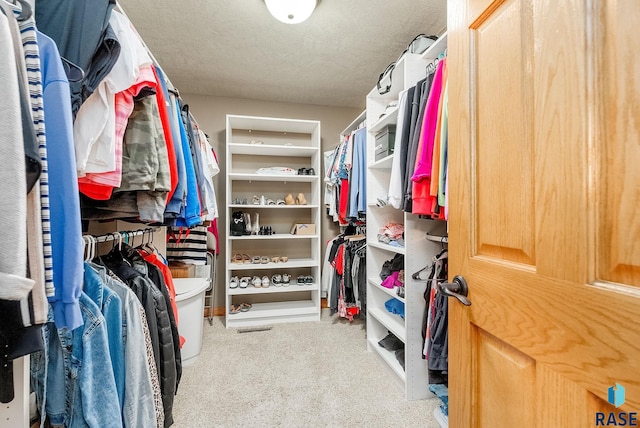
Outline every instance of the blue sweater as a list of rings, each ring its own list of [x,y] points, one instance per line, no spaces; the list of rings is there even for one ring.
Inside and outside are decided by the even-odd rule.
[[[51,241],[53,264],[53,278],[55,286],[55,295],[48,298],[54,309],[55,324],[59,328],[65,327],[72,330],[83,324],[78,301],[82,290],[84,272],[83,265],[83,253],[80,208],[76,167],[69,85],[55,42],[38,31],[37,38],[40,52],[46,136],[49,170],[49,186]]]

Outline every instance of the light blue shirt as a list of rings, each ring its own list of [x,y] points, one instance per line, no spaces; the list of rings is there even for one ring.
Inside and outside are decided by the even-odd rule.
[[[359,218],[359,212],[366,212],[366,173],[367,169],[366,160],[366,128],[361,128],[354,133],[353,142],[353,156],[351,172],[351,179],[349,184],[350,200],[348,217]]]

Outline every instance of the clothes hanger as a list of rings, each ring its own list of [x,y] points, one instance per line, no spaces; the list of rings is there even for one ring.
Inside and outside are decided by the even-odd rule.
[[[21,8],[21,12],[19,16],[18,15],[17,20],[21,22],[26,20],[30,18],[32,16],[33,12],[30,4],[25,0],[13,0],[13,4],[16,5],[19,3]]]
[[[433,266],[433,264],[430,264],[413,273],[412,275],[412,279],[419,281],[429,281],[429,278],[422,278],[420,275],[420,273],[425,272],[423,271],[431,270]]]
[[[70,61],[63,57],[61,57],[63,67],[68,80],[71,83],[82,82],[80,81],[84,80],[85,74],[84,70],[79,66]]]

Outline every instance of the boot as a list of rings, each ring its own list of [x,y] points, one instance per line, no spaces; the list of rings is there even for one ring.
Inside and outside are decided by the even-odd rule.
[[[254,221],[252,227],[253,234],[258,235],[259,229],[260,231],[259,220],[259,215],[260,214],[256,213],[254,219]]]
[[[245,232],[245,214],[241,211],[233,212],[232,217],[230,224],[230,232],[232,236],[242,236]]]
[[[253,228],[252,230],[251,218],[249,213],[244,213],[245,228],[244,235],[251,235]]]

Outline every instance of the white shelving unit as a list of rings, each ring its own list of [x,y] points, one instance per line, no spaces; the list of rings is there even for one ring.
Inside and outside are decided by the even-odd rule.
[[[428,370],[426,360],[422,359],[423,338],[422,327],[426,304],[423,295],[426,289],[426,282],[412,280],[411,274],[428,265],[432,256],[440,251],[442,243],[426,239],[427,234],[442,235],[447,230],[444,222],[422,219],[387,205],[381,207],[376,205],[376,198],[386,199],[394,154],[375,161],[375,135],[389,125],[395,125],[400,113],[397,107],[383,112],[391,101],[398,101],[399,94],[413,86],[425,76],[426,66],[446,49],[446,34],[439,39],[422,55],[406,54],[399,60],[394,70],[391,91],[381,96],[375,87],[367,96],[366,103],[367,131],[367,196],[369,200],[367,207],[367,338],[368,350],[376,354],[382,363],[402,387],[408,400],[422,399],[432,396],[428,389]],[[384,262],[397,254],[404,254],[405,284],[405,298],[398,297],[393,290],[382,287],[379,273]],[[405,229],[405,247],[396,247],[378,241],[377,236],[381,227],[390,222],[403,224]],[[378,345],[378,341],[385,337],[390,331],[405,343],[404,370],[394,354]],[[387,311],[384,303],[394,297],[405,304],[405,318]]]
[[[226,284],[226,327],[244,327],[296,321],[320,321],[320,275],[321,255],[320,248],[321,182],[320,121],[231,115],[226,116],[226,171],[226,205],[228,210],[225,228],[229,231],[233,212],[242,211],[250,214],[253,223],[255,214],[259,214],[259,226],[270,226],[276,234],[270,235],[229,236],[225,242],[227,256],[225,274]],[[290,285],[277,287],[272,284],[267,288],[254,288],[251,284],[246,288],[229,288],[230,279],[234,276],[243,277],[270,277],[284,273],[291,274]],[[274,200],[283,199],[290,192],[294,198],[301,192],[305,197],[307,205],[252,205],[253,196],[263,196]],[[289,167],[296,171],[300,168],[314,168],[315,175],[270,175],[258,174],[257,169],[266,167]],[[295,223],[316,224],[316,233],[312,235],[290,235],[291,226]],[[269,257],[269,263],[235,263],[232,258],[237,254]],[[230,314],[231,305],[237,305],[244,302],[252,304],[250,311]],[[298,275],[310,275],[315,279],[312,284],[297,285]],[[288,257],[287,262],[272,262],[271,257]],[[231,203],[238,200],[247,200],[248,204]]]

